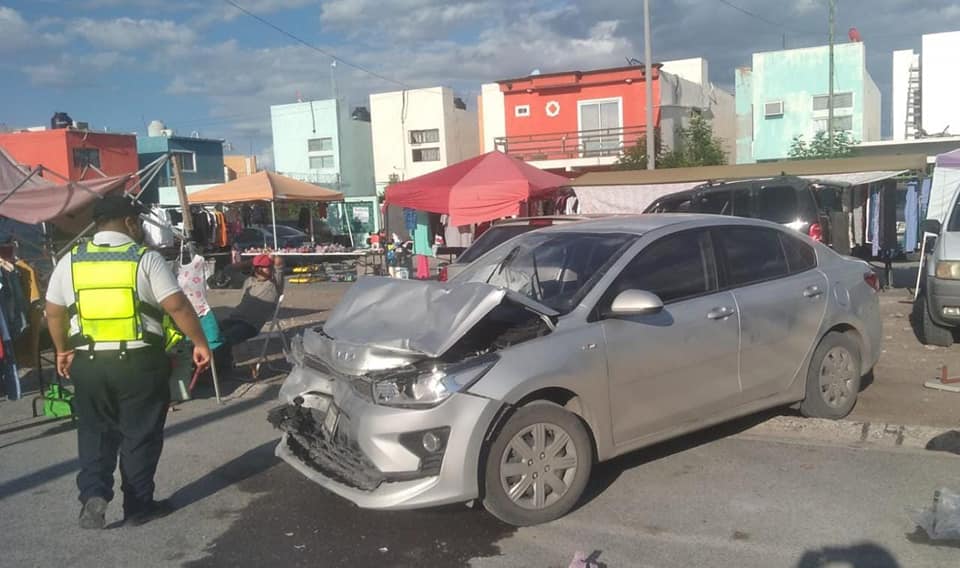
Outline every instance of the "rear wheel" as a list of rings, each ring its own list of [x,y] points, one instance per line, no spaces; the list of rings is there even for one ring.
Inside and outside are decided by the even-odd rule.
[[[592,447],[586,428],[577,416],[552,403],[536,403],[521,408],[506,422],[491,446],[486,457],[484,506],[495,516],[509,524],[523,526],[545,523],[563,516],[577,503],[587,484],[592,466]]]
[[[861,357],[859,345],[848,335],[837,332],[829,332],[821,341],[813,355],[808,370],[805,399],[801,404],[800,410],[807,417],[835,419],[843,418],[850,413],[854,406],[860,389],[861,377]]]
[[[920,295],[915,302],[916,317],[915,317],[919,338],[923,344],[944,347],[949,347],[953,345],[954,341],[952,330],[941,326],[934,322],[930,313],[929,306],[925,291],[921,291]]]

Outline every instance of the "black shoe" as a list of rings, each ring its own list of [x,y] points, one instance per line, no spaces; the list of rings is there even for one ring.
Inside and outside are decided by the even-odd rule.
[[[136,512],[124,514],[124,526],[140,526],[149,522],[166,516],[173,512],[174,508],[172,504],[169,500],[163,500],[159,501],[151,501],[140,507]]]
[[[79,519],[79,525],[81,529],[103,529],[105,525],[105,514],[108,504],[106,500],[101,497],[91,497],[83,504]]]

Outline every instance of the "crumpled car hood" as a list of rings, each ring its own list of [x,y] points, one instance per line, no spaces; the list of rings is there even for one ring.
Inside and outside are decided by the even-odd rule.
[[[556,311],[515,292],[483,283],[446,283],[388,278],[372,277],[361,279],[351,287],[343,299],[334,309],[324,326],[324,332],[338,344],[343,343],[392,352],[398,355],[416,355],[434,358],[441,356],[505,299],[542,315],[553,317],[559,315]]]

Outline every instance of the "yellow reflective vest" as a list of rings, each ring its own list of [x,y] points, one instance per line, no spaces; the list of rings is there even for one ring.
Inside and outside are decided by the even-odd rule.
[[[146,329],[143,324],[146,318],[155,323],[155,328],[159,329],[163,318],[162,311],[140,300],[137,291],[137,275],[140,259],[147,249],[132,243],[115,246],[81,243],[72,250],[71,269],[76,303],[69,307],[71,316],[76,316],[79,324],[79,332],[70,337],[70,342],[72,346],[90,345],[100,342],[119,342],[122,350],[129,341],[143,341],[150,344],[163,345],[164,338]]]

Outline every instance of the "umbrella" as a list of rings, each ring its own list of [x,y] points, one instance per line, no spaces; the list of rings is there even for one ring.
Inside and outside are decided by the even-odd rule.
[[[440,170],[392,185],[387,188],[385,200],[387,204],[435,213],[450,214],[450,225],[460,226],[483,222],[519,214],[521,203],[547,194],[570,183],[565,177],[547,172],[498,151],[493,151],[452,165]]]

